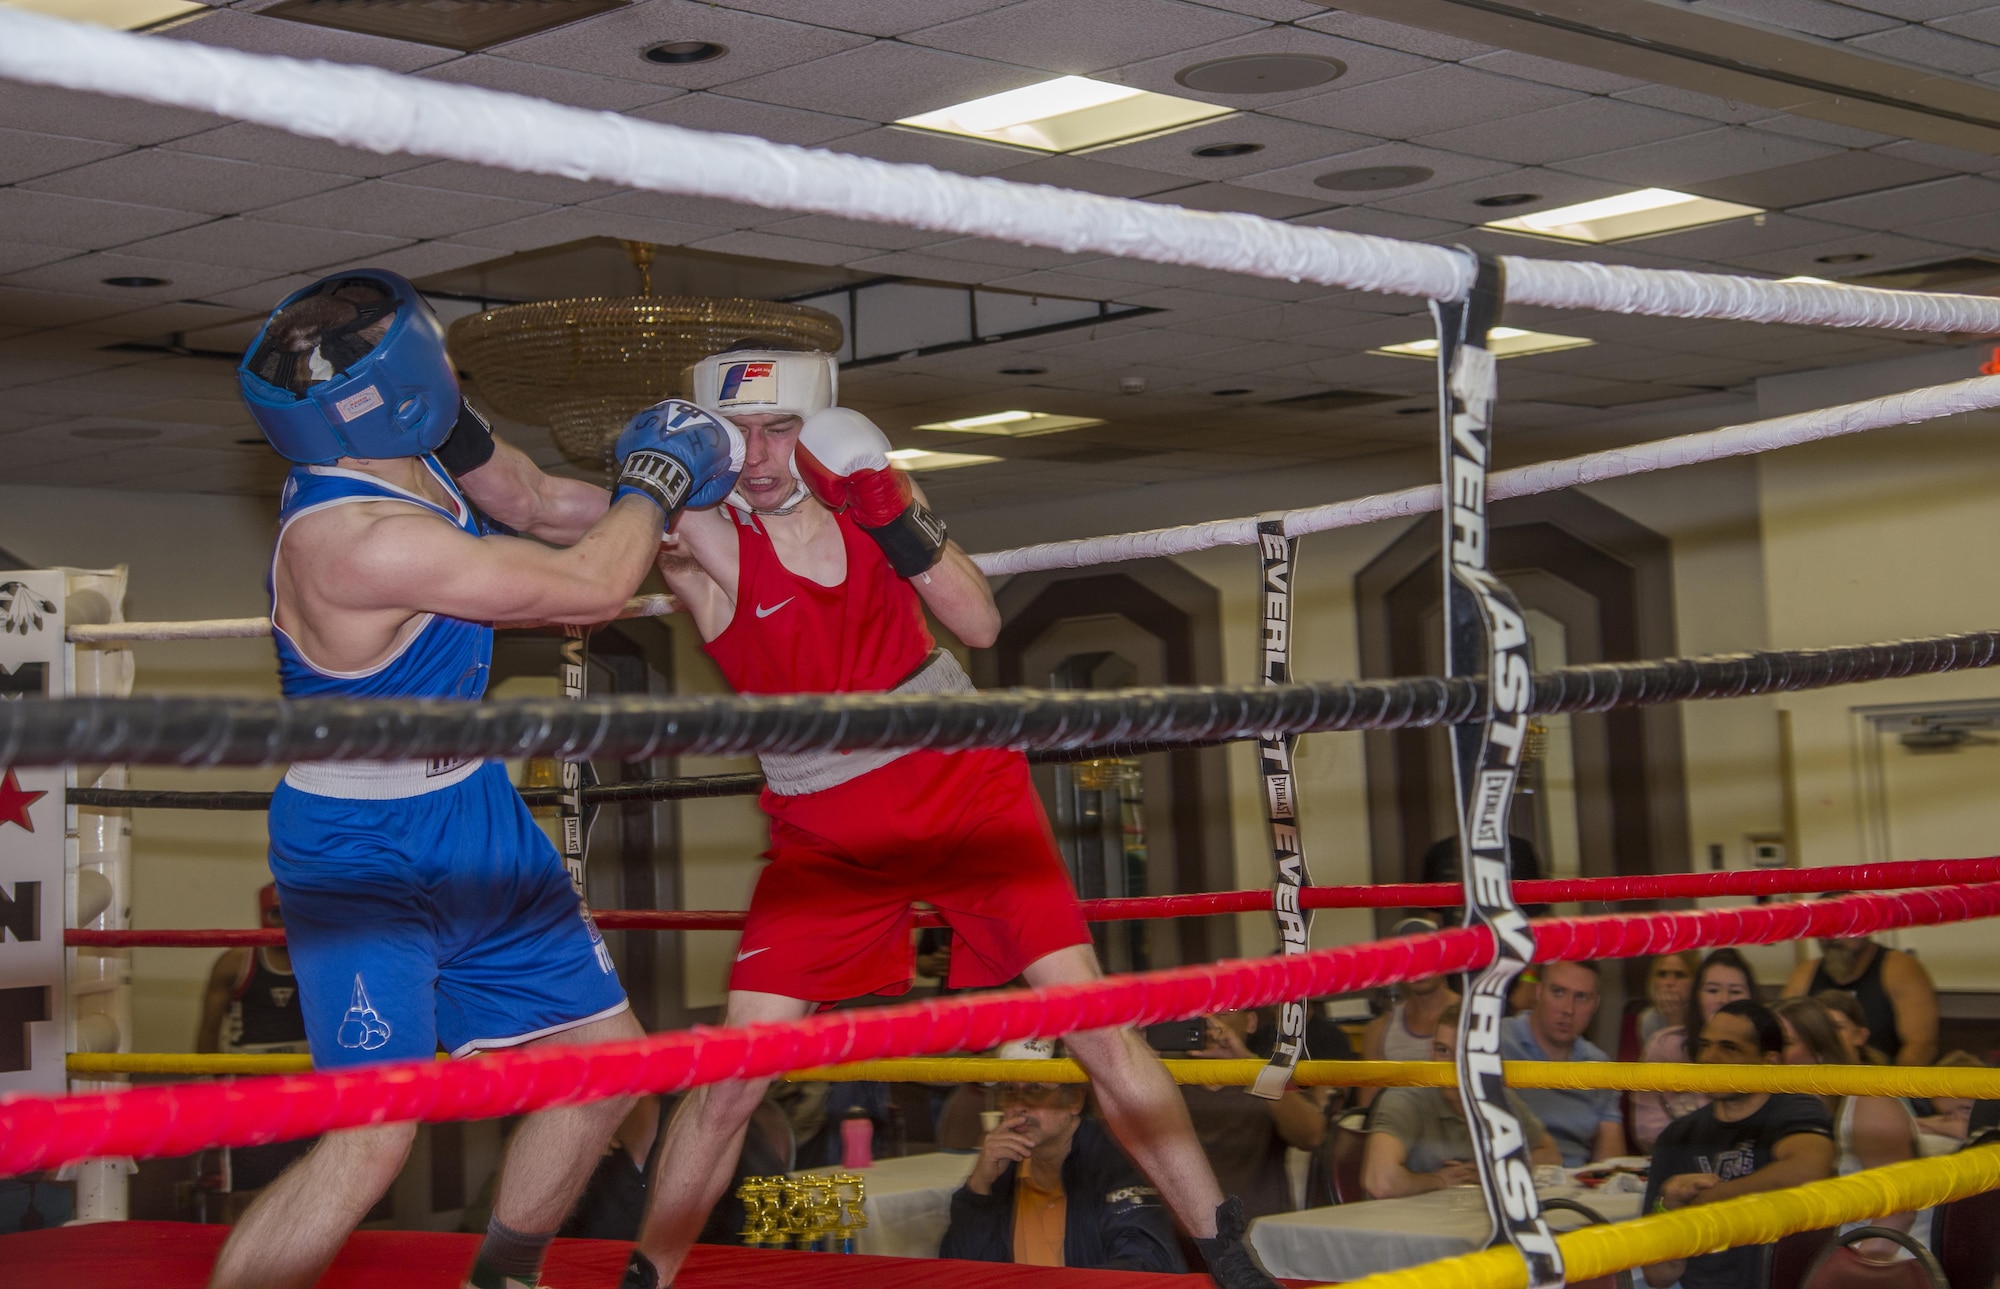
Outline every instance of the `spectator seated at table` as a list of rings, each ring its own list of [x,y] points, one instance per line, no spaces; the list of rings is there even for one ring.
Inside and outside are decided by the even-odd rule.
[[[1608,1055],[1583,1035],[1597,1014],[1600,998],[1597,963],[1557,961],[1544,964],[1529,1010],[1503,1020],[1500,1027],[1502,1056],[1508,1060],[1608,1062]],[[1523,1089],[1519,1098],[1540,1118],[1561,1152],[1563,1165],[1573,1167],[1626,1154],[1620,1095],[1609,1089]]]
[[[1318,1149],[1327,1131],[1320,1088],[1308,1092],[1289,1087],[1276,1101],[1254,1097],[1247,1087],[1184,1085],[1180,1087],[1197,1135],[1225,1194],[1240,1196],[1249,1219],[1295,1210],[1286,1163],[1287,1146],[1307,1151]],[[1187,1053],[1192,1058],[1249,1060],[1256,1057],[1249,1040],[1274,1026],[1274,1016],[1254,1011],[1236,1011],[1205,1017],[1205,1047]]]
[[[1865,1016],[1871,1043],[1896,1066],[1927,1066],[1938,1054],[1938,1009],[1935,988],[1924,967],[1910,954],[1881,946],[1867,937],[1820,938],[1821,958],[1798,965],[1781,991],[1785,997],[1813,995],[1834,988],[1854,994]],[[1838,898],[1852,892],[1831,892],[1819,898]]]
[[[1964,1144],[1970,1134],[1972,1112],[1976,1103],[1972,1098],[1934,1097],[1930,1099],[1932,1113],[1918,1118],[1918,1125],[1923,1137],[1936,1139],[1936,1145],[1924,1145],[1923,1151],[1926,1155],[1946,1153]],[[1936,1061],[1937,1068],[1987,1068],[1985,1062],[1963,1050],[1954,1050]]]
[[[1398,985],[1394,1002],[1365,1026],[1362,1041],[1362,1059],[1372,1061],[1420,1061],[1430,1059],[1432,1037],[1442,1012],[1459,1001],[1448,974],[1409,980]],[[1433,933],[1440,929],[1437,923],[1422,917],[1404,917],[1391,928],[1391,938]],[[1379,1089],[1363,1088],[1359,1090],[1359,1103],[1368,1106],[1379,1093]]]
[[[1716,1092],[1704,1106],[1666,1126],[1653,1151],[1643,1211],[1651,1213],[1785,1189],[1833,1177],[1836,1161],[1832,1121],[1818,1098],[1801,1094]],[[1785,1044],[1781,1023],[1768,1008],[1746,999],[1727,1003],[1706,1021],[1694,1046],[1694,1060],[1707,1065],[1761,1065],[1781,1063]],[[1744,1246],[1645,1267],[1644,1276],[1651,1289],[1667,1289],[1678,1281],[1683,1289],[1758,1289],[1761,1261],[1760,1246]]]
[[[1362,1186],[1371,1199],[1387,1199],[1420,1194],[1452,1186],[1478,1184],[1463,1103],[1456,1088],[1388,1088],[1377,1098],[1369,1116],[1362,1168]],[[1507,1092],[1508,1104],[1519,1121],[1534,1164],[1560,1165],[1562,1154],[1537,1116],[1512,1089]],[[1453,1003],[1441,1015],[1432,1042],[1432,1060],[1454,1061],[1459,1004]]]
[[[985,1137],[968,1179],[952,1198],[949,1223],[939,1252],[941,1258],[1036,1265],[1178,1273],[1186,1270],[1173,1222],[1158,1195],[1120,1151],[1101,1122],[1083,1118],[1086,1090],[1082,1084],[1000,1083],[996,1090],[1002,1119]]]
[[[1641,1059],[1650,1063],[1681,1062],[1693,1059],[1689,1039],[1699,1035],[1700,1027],[1724,1005],[1735,1000],[1755,999],[1759,988],[1749,962],[1734,948],[1719,948],[1705,956],[1696,972],[1683,1014],[1645,1043]],[[1669,1123],[1706,1104],[1706,1098],[1697,1093],[1640,1091],[1630,1094],[1629,1136],[1640,1152],[1650,1152],[1657,1138]]]

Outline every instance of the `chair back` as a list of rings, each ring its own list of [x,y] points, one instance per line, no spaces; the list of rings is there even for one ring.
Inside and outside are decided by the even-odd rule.
[[[1825,1249],[1836,1243],[1837,1228],[1826,1228],[1816,1230],[1797,1232],[1782,1237],[1773,1244],[1763,1246],[1764,1289],[1803,1289],[1806,1272]]]
[[[1937,1207],[1933,1221],[1933,1246],[1945,1278],[1951,1289],[1991,1289],[2000,1273],[2000,1212],[2000,1191],[1988,1191]]]
[[[1334,1202],[1340,1204],[1360,1202],[1369,1199],[1362,1185],[1362,1168],[1367,1136],[1365,1129],[1367,1115],[1366,1111],[1353,1111],[1339,1117],[1331,1126],[1326,1147]]]
[[[1587,1224],[1609,1224],[1609,1219],[1597,1210],[1576,1200],[1557,1197],[1543,1200],[1541,1206],[1544,1215],[1560,1212],[1574,1213],[1582,1217]],[[1568,1289],[1634,1289],[1633,1271],[1628,1269],[1590,1280],[1570,1282]]]
[[[1931,1252],[1906,1233],[1878,1226],[1864,1226],[1843,1234],[1820,1250],[1802,1277],[1801,1289],[1948,1289],[1944,1271]],[[1871,1239],[1884,1239],[1896,1244],[1912,1256],[1908,1258],[1885,1262],[1865,1257],[1852,1246]]]

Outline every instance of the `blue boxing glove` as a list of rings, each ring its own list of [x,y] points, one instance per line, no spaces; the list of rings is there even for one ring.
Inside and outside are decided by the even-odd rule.
[[[744,463],[746,446],[740,431],[723,417],[684,400],[668,399],[636,414],[621,434],[613,451],[619,467],[613,502],[629,494],[642,496],[661,508],[669,522],[685,507],[705,507],[720,503],[734,487]]]

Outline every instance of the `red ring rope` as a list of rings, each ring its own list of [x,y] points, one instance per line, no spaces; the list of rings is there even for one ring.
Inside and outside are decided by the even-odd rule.
[[[1850,866],[1526,881],[1514,883],[1515,898],[1524,904],[1774,895],[1855,890],[1875,891],[2000,880],[2000,857],[1967,859],[1904,861]],[[1085,917],[1091,921],[1185,917],[1261,911],[1271,908],[1271,891],[1257,890],[1082,901]],[[183,947],[276,946],[285,942],[281,929],[244,930],[68,930],[64,942],[69,947]],[[1445,908],[1463,903],[1462,889],[1454,883],[1408,883],[1365,886],[1306,888],[1301,897],[1305,908]],[[730,911],[598,910],[594,917],[602,930],[741,930],[746,914]],[[915,921],[920,926],[943,925],[936,913],[923,913]]]
[[[485,1118],[618,1095],[675,1090],[732,1079],[762,1077],[825,1063],[985,1049],[1007,1040],[1142,1023],[1354,990],[1483,965],[1493,952],[1485,929],[1456,929],[1296,955],[1179,968],[1042,991],[1009,991],[824,1013],[795,1022],[728,1029],[703,1027],[593,1048],[551,1045],[464,1061],[403,1063],[356,1071],[58,1096],[19,1094],[0,1099],[0,1177],[97,1156],[170,1157],[214,1145],[250,1145],[387,1122]],[[2000,915],[2000,883],[1717,910],[1549,920],[1535,924],[1539,961],[1622,958],[1695,948],[1845,936]]]

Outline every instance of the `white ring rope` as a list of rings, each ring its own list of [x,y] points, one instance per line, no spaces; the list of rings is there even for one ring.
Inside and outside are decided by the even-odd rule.
[[[1868,400],[1500,471],[1488,477],[1488,495],[1494,500],[1551,492],[1578,485],[1768,451],[1868,431],[2000,407],[2000,376],[1984,376]],[[1082,567],[1194,552],[1220,546],[1255,544],[1258,516],[1023,547],[971,556],[989,577],[1047,569]],[[1421,486],[1282,513],[1288,537],[1435,512],[1441,501],[1438,485]],[[268,617],[179,622],[132,622],[71,627],[68,638],[79,643],[269,636]],[[629,600],[620,618],[660,616],[680,608],[670,596],[653,595]]]
[[[1202,212],[782,145],[753,137],[707,133],[367,67],[303,61],[92,27],[0,6],[0,77],[210,112],[385,154],[400,152],[667,193],[694,195],[1009,241],[1338,287],[1442,299],[1459,299],[1470,286],[1469,257],[1452,249],[1330,230],[1297,227],[1249,215]],[[1981,334],[2000,333],[2000,300],[1511,257],[1503,257],[1511,303],[1667,316]]]

